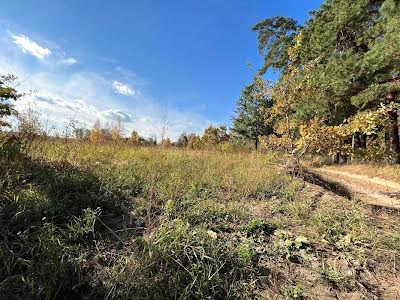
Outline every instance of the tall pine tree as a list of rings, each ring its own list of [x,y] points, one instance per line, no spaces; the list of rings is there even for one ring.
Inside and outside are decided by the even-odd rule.
[[[294,39],[301,27],[297,23],[297,21],[291,18],[278,16],[262,20],[253,27],[252,30],[258,33],[258,50],[264,57],[264,64],[259,73],[262,75],[270,68],[281,71],[286,69],[288,62],[288,50],[294,43]]]

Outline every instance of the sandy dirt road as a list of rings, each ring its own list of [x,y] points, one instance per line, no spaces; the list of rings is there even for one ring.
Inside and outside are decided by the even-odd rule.
[[[380,206],[389,208],[400,209],[400,184],[396,182],[391,181],[376,177],[373,177],[374,174],[362,175],[326,168],[317,168],[312,170],[327,180],[338,183],[348,189],[352,196],[372,205]]]

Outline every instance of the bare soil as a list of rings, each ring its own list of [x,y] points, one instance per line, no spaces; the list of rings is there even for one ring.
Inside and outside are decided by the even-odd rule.
[[[372,205],[396,209],[400,209],[400,184],[396,182],[376,177],[372,174],[363,175],[351,173],[346,171],[340,171],[327,167],[319,168],[313,169],[313,171],[327,180],[340,184],[349,190],[352,196]]]

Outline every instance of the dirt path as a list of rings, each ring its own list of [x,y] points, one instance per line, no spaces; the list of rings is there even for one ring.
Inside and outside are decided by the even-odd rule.
[[[395,182],[382,179],[377,177],[373,177],[335,170],[327,168],[319,168],[313,170],[313,171],[329,181],[337,182],[348,189],[352,195],[361,200],[370,204],[384,207],[400,209],[400,184]]]

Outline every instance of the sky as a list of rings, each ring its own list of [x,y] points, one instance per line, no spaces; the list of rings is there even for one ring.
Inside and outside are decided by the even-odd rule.
[[[49,0],[19,1],[3,2],[0,14],[0,74],[13,74],[18,76],[18,90],[31,93],[15,105],[18,110],[32,109],[38,112],[43,123],[58,130],[64,127],[71,119],[79,125],[90,128],[98,118],[103,124],[115,122],[119,118],[123,121],[127,135],[133,129],[146,137],[159,136],[162,123],[168,121],[167,136],[174,140],[183,132],[201,132],[210,124],[230,126],[236,100],[245,84],[250,83],[255,71],[263,64],[257,49],[257,36],[250,28],[262,19],[278,15],[292,17],[303,23],[308,17],[308,12],[319,7],[322,0],[246,0],[170,0],[123,0],[109,1],[87,0]],[[265,76],[272,81],[276,77],[270,73]]]

